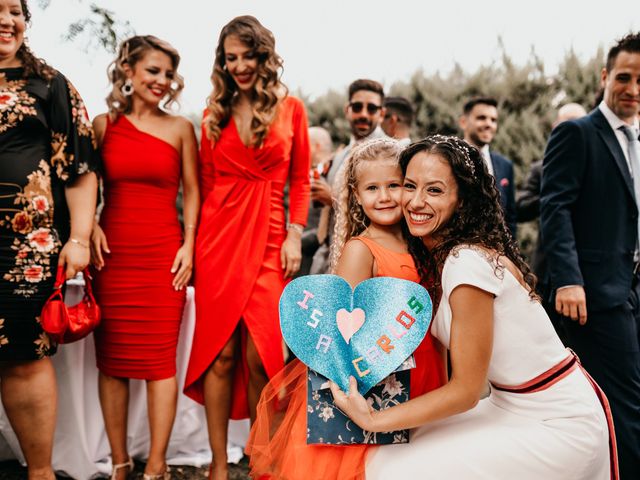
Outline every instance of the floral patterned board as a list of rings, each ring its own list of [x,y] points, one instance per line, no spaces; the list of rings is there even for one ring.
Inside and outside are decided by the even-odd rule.
[[[328,379],[308,368],[307,387],[307,444],[330,444],[337,445],[360,444],[386,444],[409,443],[409,430],[404,430],[378,433],[365,431],[355,424],[334,405],[332,394],[328,387]],[[415,364],[412,356],[399,368],[370,390],[365,397],[374,409],[378,410],[385,409],[409,400],[410,384],[410,370]]]

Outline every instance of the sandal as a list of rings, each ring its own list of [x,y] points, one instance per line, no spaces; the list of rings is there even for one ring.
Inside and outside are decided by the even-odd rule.
[[[143,476],[143,480],[171,480],[170,469],[167,465],[165,468],[166,468],[164,472],[159,474],[150,474],[144,473]]]
[[[129,473],[133,470],[134,466],[134,463],[131,457],[129,457],[128,461],[124,463],[117,464],[113,464],[112,467],[112,473],[110,479],[111,480],[116,480],[117,476],[117,474],[120,469],[127,468],[129,469]]]

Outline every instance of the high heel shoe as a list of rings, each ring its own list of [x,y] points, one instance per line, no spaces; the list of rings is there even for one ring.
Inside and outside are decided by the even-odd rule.
[[[164,472],[159,474],[150,474],[144,473],[143,476],[143,480],[171,480],[170,469],[167,465]]]
[[[112,473],[110,479],[111,480],[116,480],[117,478],[117,474],[120,469],[128,468],[130,472],[126,472],[130,474],[134,467],[134,463],[131,457],[129,457],[127,462],[118,464],[113,464],[112,467]]]

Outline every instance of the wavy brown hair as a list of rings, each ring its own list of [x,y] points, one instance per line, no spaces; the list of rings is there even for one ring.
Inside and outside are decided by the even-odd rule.
[[[211,79],[213,86],[213,90],[207,101],[209,113],[205,119],[208,137],[215,141],[219,139],[222,130],[230,120],[233,101],[238,89],[232,77],[225,68],[225,60],[224,43],[226,38],[231,35],[235,36],[252,51],[258,60],[257,79],[252,91],[252,113],[251,130],[253,134],[252,143],[256,146],[262,145],[274,118],[280,100],[279,91],[287,92],[286,86],[280,80],[283,68],[283,62],[280,56],[275,52],[275,39],[271,31],[266,28],[253,16],[246,15],[237,17],[223,27],[219,36]]]
[[[537,298],[535,291],[536,278],[522,257],[515,241],[506,225],[494,177],[489,172],[479,150],[460,139],[448,136],[434,135],[411,144],[401,153],[399,162],[402,170],[405,175],[409,164],[415,155],[422,152],[435,155],[446,161],[450,166],[458,188],[459,205],[449,221],[438,233],[443,240],[433,249],[428,250],[421,239],[407,234],[409,250],[413,257],[423,284],[428,288],[434,299],[439,300],[441,289],[440,277],[445,260],[450,253],[455,254],[456,248],[467,245],[490,251],[497,275],[503,269],[498,260],[503,256],[512,261],[522,274],[525,282],[528,286],[531,298]]]
[[[16,53],[16,57],[21,61],[23,69],[23,75],[25,79],[31,76],[37,76],[49,82],[55,75],[56,71],[43,60],[35,56],[26,43],[24,41]],[[30,24],[31,14],[26,0],[21,0],[20,2],[26,25]]]
[[[156,50],[164,53],[170,58],[174,72],[174,76],[167,95],[160,103],[160,108],[167,111],[175,101],[176,103],[180,93],[184,87],[184,81],[177,71],[180,61],[180,56],[176,49],[167,42],[151,35],[144,36],[135,36],[123,41],[120,45],[117,57],[109,66],[107,72],[112,89],[106,99],[110,118],[114,120],[121,114],[126,114],[131,111],[132,103],[130,96],[125,96],[121,90],[127,78],[125,66],[134,69],[137,62],[141,60],[149,51]]]
[[[335,222],[331,246],[330,261],[331,270],[334,270],[346,244],[350,239],[362,233],[369,225],[370,221],[356,197],[359,169],[364,162],[388,162],[398,166],[398,157],[402,149],[396,140],[386,138],[380,138],[367,141],[354,147],[346,158],[338,176],[339,180],[337,187],[338,193]]]

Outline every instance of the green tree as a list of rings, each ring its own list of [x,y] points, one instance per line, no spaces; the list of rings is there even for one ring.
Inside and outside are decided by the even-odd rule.
[[[394,83],[387,90],[390,95],[403,95],[413,103],[416,113],[416,118],[413,130],[413,138],[420,138],[433,133],[461,135],[458,124],[463,104],[473,96],[486,95],[495,97],[499,103],[499,130],[491,147],[510,158],[514,163],[516,185],[522,185],[532,162],[542,158],[546,144],[558,107],[569,102],[581,103],[588,110],[592,107],[597,93],[604,54],[601,47],[592,58],[581,60],[574,51],[569,51],[559,66],[557,73],[551,75],[545,71],[543,62],[532,49],[528,58],[522,65],[516,64],[506,52],[500,39],[497,39],[502,52],[499,59],[472,72],[467,72],[458,64],[446,75],[436,72],[429,75],[422,70],[417,71],[407,80]],[[336,143],[346,143],[349,138],[349,126],[343,114],[343,107],[347,101],[346,93],[331,90],[312,101],[306,101],[311,125],[319,125],[328,129]],[[533,242],[537,235],[537,222],[521,225],[518,237],[524,254],[530,253]]]
[[[63,36],[64,39],[82,44],[83,51],[87,52],[96,48],[101,48],[109,52],[115,53],[121,40],[136,34],[128,21],[121,20],[111,11],[100,6],[93,2],[88,3],[83,0],[77,0],[80,7],[80,16],[69,24],[67,31]],[[40,8],[45,9],[49,7],[51,0],[39,0],[38,4]]]

